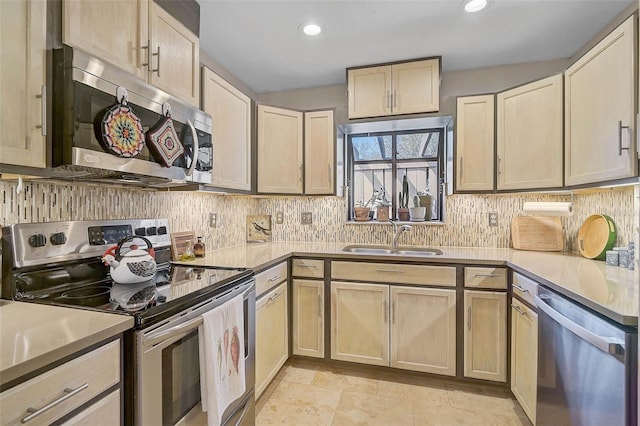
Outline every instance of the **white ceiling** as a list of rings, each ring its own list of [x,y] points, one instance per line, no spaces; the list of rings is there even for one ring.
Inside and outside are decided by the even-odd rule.
[[[417,1],[395,0],[336,0],[332,1],[296,0],[199,0],[201,7],[201,48],[245,84],[258,93],[345,83],[345,68],[355,66],[441,55],[443,71],[568,58],[636,0],[489,0],[489,6],[481,12],[470,14],[463,11],[462,0],[427,0]],[[297,28],[305,21],[314,21],[323,25],[323,32],[316,39],[305,36]]]

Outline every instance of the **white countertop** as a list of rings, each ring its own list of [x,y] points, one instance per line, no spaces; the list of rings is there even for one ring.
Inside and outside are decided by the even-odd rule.
[[[607,266],[604,261],[595,261],[570,253],[525,251],[503,248],[483,248],[437,247],[443,251],[443,256],[376,255],[347,253],[341,249],[349,244],[333,243],[273,242],[269,243],[245,244],[207,252],[205,257],[185,264],[204,266],[248,267],[258,271],[274,264],[291,256],[301,256],[369,260],[383,260],[412,261],[426,263],[458,263],[504,265],[512,268],[622,324],[635,326],[638,324],[640,279],[638,270],[630,270],[618,267]]]
[[[32,303],[0,300],[0,384],[2,385],[101,341],[107,339],[134,326],[133,317],[85,310]]]

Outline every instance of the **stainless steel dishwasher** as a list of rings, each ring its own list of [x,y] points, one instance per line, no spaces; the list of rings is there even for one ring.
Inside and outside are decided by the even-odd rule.
[[[617,324],[550,290],[541,287],[535,299],[539,310],[538,337],[539,348],[538,355],[537,403],[536,417],[538,425],[626,426],[637,425],[637,329]]]

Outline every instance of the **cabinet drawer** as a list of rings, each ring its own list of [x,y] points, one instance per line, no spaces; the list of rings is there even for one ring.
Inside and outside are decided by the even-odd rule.
[[[255,275],[256,285],[256,297],[259,297],[267,291],[288,278],[287,262],[283,262],[260,273]]]
[[[535,307],[536,305],[534,300],[534,296],[537,295],[538,284],[534,281],[518,273],[514,272],[513,274],[512,293],[515,296],[525,301]]]
[[[455,287],[456,283],[456,271],[455,267],[451,267],[420,265],[394,264],[390,263],[367,263],[345,262],[338,261],[332,263],[332,278],[342,280],[369,281],[387,283],[394,283],[424,285],[448,286]]]
[[[43,410],[41,414],[34,416],[32,424],[48,424],[65,415],[97,395],[120,381],[120,341],[116,340],[3,392],[0,396],[0,425],[18,425],[28,416],[33,416],[27,409]],[[49,410],[44,410],[45,407],[66,397],[68,398],[54,405]]]
[[[101,399],[67,421],[61,426],[80,426],[84,425],[101,426],[111,426],[121,424],[120,415],[120,390],[118,389],[107,396]]]
[[[324,276],[324,261],[315,259],[293,259],[292,268],[292,275],[296,277],[321,278],[325,277]]]
[[[507,270],[504,268],[478,267],[464,267],[464,279],[465,287],[487,288],[500,289],[507,289]]]

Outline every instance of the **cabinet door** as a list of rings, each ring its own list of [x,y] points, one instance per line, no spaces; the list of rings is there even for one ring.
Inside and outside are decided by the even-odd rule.
[[[70,46],[79,48],[146,80],[148,68],[142,65],[148,58],[148,30],[149,0],[126,0],[92,1],[64,0],[62,4],[63,16],[62,42]]]
[[[427,60],[409,62],[392,65],[392,86],[393,90],[392,99],[392,110],[394,115],[428,112],[435,112],[439,111],[440,63],[439,59],[429,59]]]
[[[451,290],[391,286],[391,367],[455,376],[456,370],[456,290]]]
[[[494,95],[481,95],[477,96],[458,97],[457,102],[456,135],[456,191],[489,191],[494,189]]]
[[[636,89],[634,77],[634,65],[636,61],[636,52],[634,48],[634,16],[630,18],[611,33],[573,65],[565,71],[565,184],[572,185],[602,181],[633,176],[637,173],[637,156],[633,141],[635,123],[634,116],[634,96]]]
[[[474,291],[465,290],[464,295],[465,318],[464,339],[464,376],[480,379],[505,382],[506,378],[506,343],[507,339],[506,330],[506,293]]]
[[[357,118],[383,116],[391,114],[392,91],[391,80],[391,66],[380,66],[378,67],[373,67],[353,69],[347,70],[348,80],[348,116],[350,119]]]
[[[150,72],[150,82],[156,86],[194,105],[199,106],[199,74],[200,70],[199,55],[199,38],[152,0],[149,9],[150,56],[149,60]]]
[[[538,327],[538,317],[535,312],[516,299],[512,299],[511,339],[511,390],[533,424],[535,424],[537,387]]]
[[[287,283],[285,282],[258,300],[256,305],[256,400],[288,359],[288,322]]]
[[[389,366],[389,285],[384,285],[353,283],[332,282],[331,295],[331,359],[385,366]]]
[[[293,279],[293,313],[292,318],[293,338],[293,354],[320,358],[324,358],[324,281],[316,280],[309,280]]]
[[[303,151],[302,147],[303,137],[303,121],[301,112],[272,107],[263,105],[258,105],[258,192],[267,193],[279,193],[302,194],[302,173]]]
[[[46,139],[44,135],[46,128],[44,116],[46,111],[45,104],[46,100],[45,93],[46,4],[44,0],[22,1],[0,1],[0,77],[0,163],[43,168],[46,167]]]
[[[497,157],[498,161],[497,190],[561,187],[563,183],[562,142],[563,117],[562,108],[562,74],[553,76],[497,94]]]
[[[326,111],[307,112],[304,116],[305,122],[305,134],[304,138],[305,156],[305,194],[332,194],[334,191],[334,155],[335,137],[334,114],[332,110]]]
[[[251,191],[251,99],[208,68],[203,68],[203,93],[202,108],[213,117],[213,150],[214,154],[211,186],[223,188]]]

